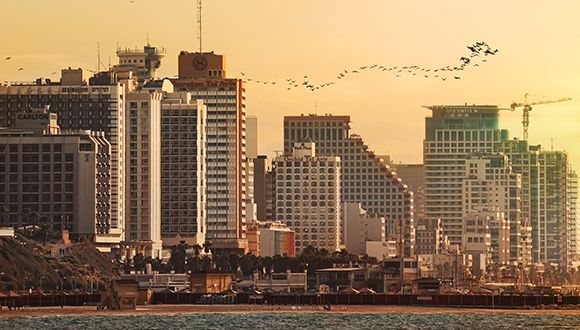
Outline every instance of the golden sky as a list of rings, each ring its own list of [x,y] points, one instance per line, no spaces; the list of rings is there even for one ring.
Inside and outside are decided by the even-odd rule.
[[[420,76],[399,78],[375,71],[362,74],[315,93],[300,89],[289,91],[282,87],[247,85],[247,110],[259,118],[260,152],[272,155],[273,150],[282,149],[282,115],[314,112],[314,103],[318,105],[318,113],[351,114],[353,129],[379,154],[390,154],[396,162],[421,162],[424,118],[429,112],[419,106],[431,104],[497,104],[507,107],[513,101],[521,101],[525,93],[542,96],[534,99],[572,97],[574,101],[535,107],[531,114],[530,141],[549,149],[552,141],[555,149],[567,150],[576,169],[580,160],[580,1],[549,1],[388,0],[345,1],[337,0],[204,0],[204,49],[227,55],[228,75],[232,77],[244,72],[259,79],[276,80],[307,75],[319,82],[334,78],[342,70],[367,65],[440,67],[459,64],[459,58],[470,52],[464,47],[478,41],[484,41],[501,51],[479,67],[461,72],[462,79],[443,81]],[[97,42],[101,44],[102,63],[115,62],[116,43],[123,47],[143,46],[149,33],[150,44],[168,49],[160,74],[170,76],[177,74],[177,56],[180,50],[197,50],[194,0],[70,0],[2,0],[1,22],[3,29],[0,51],[0,80],[32,80],[69,66],[95,69],[97,60]],[[505,111],[501,126],[510,129],[511,135],[521,137],[521,112]],[[9,61],[2,60],[8,56],[14,57]]]

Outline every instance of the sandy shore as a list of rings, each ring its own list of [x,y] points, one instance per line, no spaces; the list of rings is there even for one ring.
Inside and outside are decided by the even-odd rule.
[[[147,306],[138,306],[137,310],[117,311],[108,311],[96,310],[96,306],[68,307],[33,307],[9,311],[4,307],[0,312],[0,317],[4,318],[17,317],[37,317],[71,315],[127,315],[160,314],[205,313],[211,312],[216,313],[253,313],[276,312],[327,312],[316,306],[274,306],[252,305],[151,305]],[[563,314],[580,315],[580,310],[511,310],[491,309],[457,308],[424,307],[414,306],[341,306],[335,305],[330,312],[335,313],[417,313],[421,314],[440,313],[486,313],[503,314],[524,313],[535,314],[539,313],[546,314]]]

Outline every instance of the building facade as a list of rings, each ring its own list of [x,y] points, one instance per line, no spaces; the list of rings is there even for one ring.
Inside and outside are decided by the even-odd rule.
[[[114,78],[107,74],[92,77],[88,82],[83,70],[66,69],[62,71],[63,81],[58,83],[40,79],[35,82],[0,86],[0,126],[7,127],[13,126],[19,113],[35,108],[50,106],[50,111],[58,115],[58,123],[62,130],[90,130],[104,133],[111,146],[111,230],[122,232],[125,226],[125,136],[125,91],[123,85],[116,83]]]
[[[295,256],[295,232],[291,229],[282,223],[277,221],[268,221],[266,222],[260,222],[258,226],[259,234],[260,256],[269,257],[276,255],[284,256],[285,255],[291,257]]]
[[[161,234],[164,246],[171,246],[179,244],[182,240],[191,245],[197,244],[202,245],[206,242],[207,224],[206,209],[206,177],[207,173],[206,152],[207,148],[206,131],[206,107],[202,100],[194,100],[190,94],[185,92],[178,93],[166,93],[162,101],[161,114]]]
[[[378,156],[366,145],[361,137],[350,133],[350,116],[316,115],[303,115],[299,116],[284,116],[284,153],[289,154],[294,143],[310,139],[315,142],[318,154],[322,156],[340,156],[342,164],[341,193],[343,201],[358,203],[369,213],[384,217],[387,222],[387,236],[397,236],[399,231],[403,230],[404,250],[404,255],[413,255],[415,241],[413,203],[413,195],[400,177]]]
[[[273,161],[275,208],[276,219],[284,223],[295,232],[295,246],[296,254],[300,254],[306,247],[323,248],[329,251],[338,251],[340,247],[341,193],[340,195],[341,162],[339,157],[331,156],[316,156],[315,143],[309,142],[296,143],[292,154],[287,156],[278,156]]]
[[[18,227],[31,225],[48,226],[56,230],[68,230],[74,238],[85,237],[98,244],[99,238],[110,239],[118,244],[121,240],[121,233],[114,230],[111,221],[111,147],[103,133],[87,131],[61,132],[56,122],[58,116],[43,109],[17,114],[15,127],[0,129],[0,205],[2,225]],[[43,125],[46,129],[40,130]]]
[[[159,186],[161,179],[161,105],[162,93],[155,91],[143,91],[127,93],[126,125],[128,129],[126,133],[126,207],[126,217],[125,240],[129,242],[142,241],[151,242],[151,249],[146,249],[146,254],[155,258],[161,256],[161,190]]]
[[[207,223],[206,239],[211,241],[213,251],[247,251],[245,206],[246,196],[246,121],[245,90],[241,79],[226,79],[225,57],[212,53],[194,53],[182,52],[179,56],[179,77],[172,80],[176,91],[189,91],[194,99],[201,99],[207,107],[206,133],[207,157],[206,215]]]
[[[359,255],[367,254],[366,247],[368,241],[379,242],[386,242],[386,224],[384,218],[368,214],[363,208],[362,210],[360,203],[343,203],[342,210],[342,237],[341,241],[347,251],[352,254]]]

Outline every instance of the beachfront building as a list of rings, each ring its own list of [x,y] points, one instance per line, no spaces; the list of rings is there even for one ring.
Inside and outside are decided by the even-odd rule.
[[[340,158],[335,156],[317,156],[316,151],[316,145],[312,142],[303,142],[294,144],[293,152],[289,155],[279,156],[273,160],[274,189],[275,213],[276,219],[284,223],[295,232],[295,246],[296,254],[300,254],[306,247],[323,248],[329,251],[338,251],[340,247],[340,236],[341,196],[340,192],[341,166]]]
[[[415,236],[415,229],[413,207],[413,195],[400,177],[387,164],[383,159],[375,154],[363,140],[361,136],[350,133],[350,116],[318,115],[284,116],[284,154],[290,154],[295,143],[309,140],[316,143],[317,154],[323,156],[340,156],[342,169],[341,176],[341,197],[344,202],[360,203],[363,208],[370,214],[385,218],[387,225],[387,237],[394,237],[403,236],[403,248],[398,250],[409,256],[414,254]]]

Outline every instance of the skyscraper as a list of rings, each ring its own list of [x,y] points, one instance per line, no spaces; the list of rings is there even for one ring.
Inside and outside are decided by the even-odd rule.
[[[303,115],[299,116],[284,116],[284,154],[290,154],[294,143],[306,140],[310,140],[316,143],[317,153],[322,156],[340,156],[342,164],[341,194],[344,202],[361,203],[362,207],[371,215],[384,216],[387,223],[387,239],[401,241],[400,234],[404,242],[403,253],[407,256],[413,255],[415,236],[414,229],[413,196],[404,183],[389,166],[366,145],[361,136],[350,133],[350,116],[316,115]]]
[[[151,244],[142,251],[146,255],[154,258],[161,257],[161,190],[159,186],[161,179],[161,99],[163,94],[158,91],[134,91],[127,94],[126,124],[128,129],[126,133],[126,154],[127,158],[126,175],[126,204],[127,210],[126,214],[127,220],[125,240],[129,242],[147,242]]]
[[[245,203],[246,175],[246,124],[245,91],[241,79],[226,79],[225,56],[209,53],[195,53],[181,52],[179,56],[179,78],[172,80],[176,91],[189,91],[194,99],[202,99],[207,107],[206,136],[207,140],[207,185],[206,189],[207,195],[206,203],[207,231],[206,238],[211,242],[213,251],[247,251],[245,215],[246,209]]]
[[[206,160],[206,107],[202,100],[194,100],[189,93],[185,92],[166,93],[162,101],[161,118],[161,165],[162,169],[161,188],[161,233],[164,246],[171,246],[179,244],[182,240],[191,245],[197,244],[201,245],[205,243],[207,226],[206,219],[206,173],[207,169]]]

